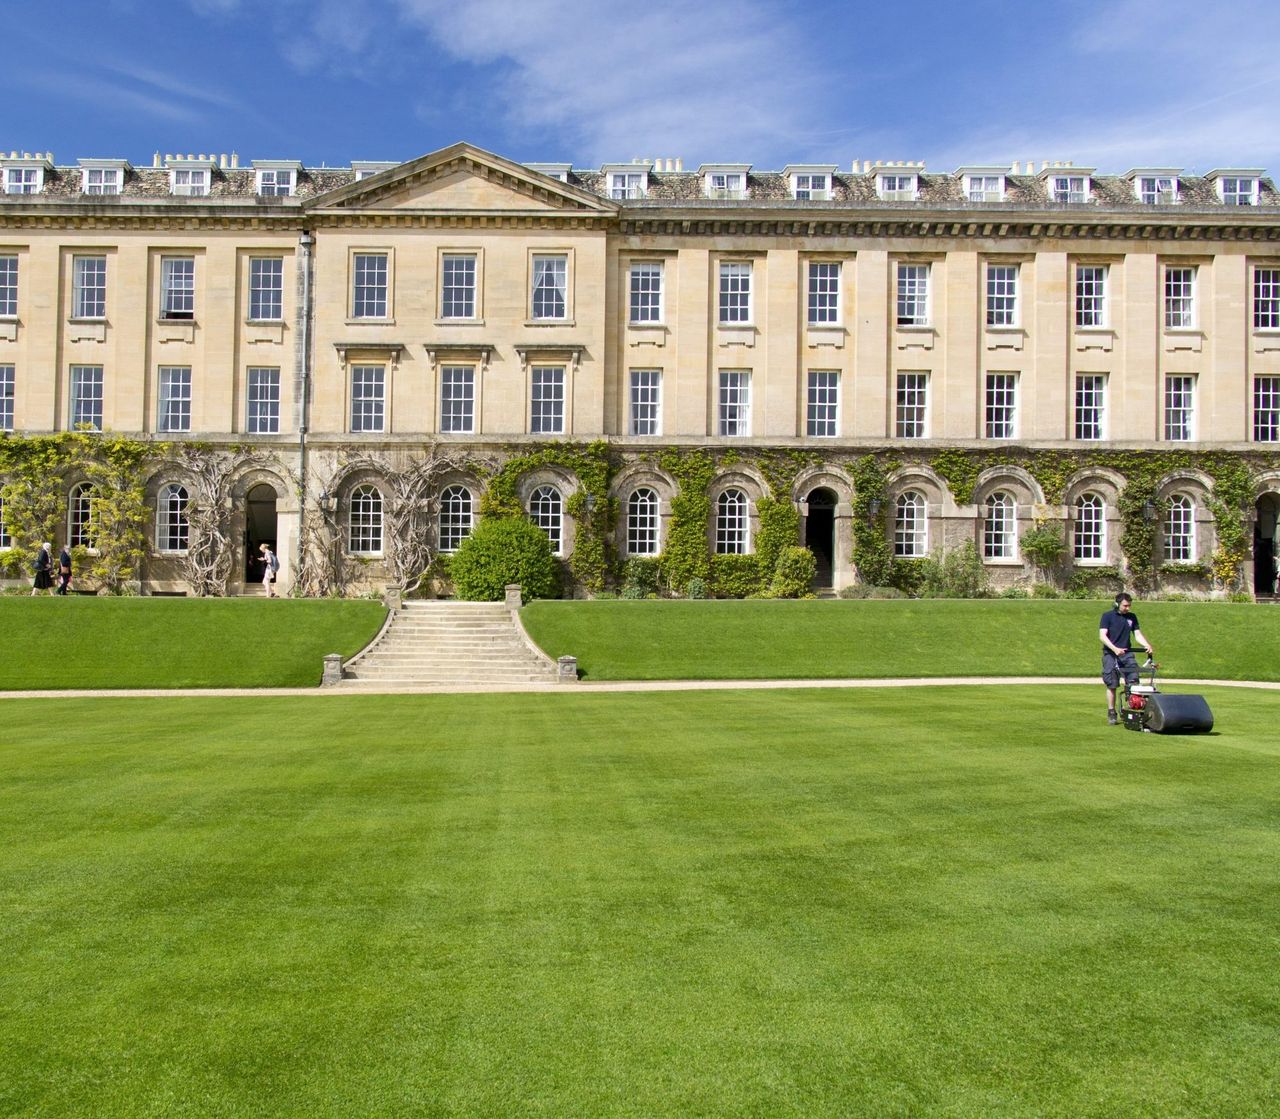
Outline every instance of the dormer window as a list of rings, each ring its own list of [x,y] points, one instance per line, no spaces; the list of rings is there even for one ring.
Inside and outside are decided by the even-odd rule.
[[[255,160],[253,164],[256,172],[256,188],[258,196],[267,197],[289,197],[295,193],[298,174],[302,164],[291,161],[287,162],[263,161]]]
[[[836,169],[834,165],[789,165],[782,170],[789,182],[791,197],[798,201],[830,201],[833,195],[833,177]]]
[[[171,183],[173,195],[187,196],[207,196],[209,186],[208,171],[201,169],[179,169],[172,172]]]
[[[202,157],[173,158],[166,163],[170,176],[170,191],[173,196],[194,197],[203,197],[209,194],[213,167],[217,166],[215,161]]]
[[[1170,176],[1139,176],[1138,181],[1138,198],[1145,205],[1170,205],[1178,202],[1178,181],[1176,177]]]
[[[965,191],[969,202],[988,203],[997,203],[1003,201],[1005,188],[1003,174],[968,174],[965,180]]]
[[[351,166],[355,174],[355,181],[359,182],[397,166],[396,162],[378,161],[352,161]]]
[[[1065,204],[1084,203],[1088,201],[1090,188],[1090,176],[1066,175],[1053,175],[1050,179],[1050,189],[1052,201],[1056,203]]]
[[[882,173],[877,174],[877,192],[879,199],[887,201],[915,201],[918,196],[918,175],[914,173]]]
[[[749,168],[744,165],[704,165],[700,169],[704,177],[704,189],[707,197],[713,199],[745,199],[747,195],[747,176]]]
[[[1244,206],[1252,206],[1257,204],[1258,186],[1258,178],[1235,176],[1224,176],[1218,179],[1220,198],[1225,205]]]
[[[629,165],[621,167],[615,166],[606,166],[601,169],[607,175],[608,197],[616,200],[639,199],[647,196],[649,168],[646,163],[639,166]]]
[[[8,194],[34,194],[42,192],[46,171],[53,171],[53,165],[51,160],[42,155],[25,155],[21,158],[12,158],[0,162],[3,172],[4,191]]]
[[[120,195],[128,163],[124,161],[90,160],[80,160],[81,178],[81,192],[86,195]]]
[[[531,163],[524,165],[532,170],[562,183],[568,183],[572,164],[566,163]]]

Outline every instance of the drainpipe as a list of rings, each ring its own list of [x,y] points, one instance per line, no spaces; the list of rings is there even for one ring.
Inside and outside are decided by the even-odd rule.
[[[312,294],[314,237],[310,230],[304,230],[299,239],[299,296],[297,356],[299,464],[299,545],[294,567],[296,583],[302,577],[304,537],[302,532],[307,506],[307,451],[306,438],[308,430],[310,395],[312,334]]]

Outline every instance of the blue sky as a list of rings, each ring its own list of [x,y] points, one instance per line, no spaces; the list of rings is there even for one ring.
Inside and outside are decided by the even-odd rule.
[[[408,159],[462,139],[520,161],[570,161],[583,168],[640,157],[682,157],[688,169],[702,162],[743,161],[767,170],[798,162],[923,159],[937,172],[965,164],[1057,159],[1119,173],[1133,166],[1260,166],[1280,174],[1280,3],[1243,0],[1221,6],[1183,0],[1110,0],[1074,3],[985,0],[800,4],[771,0],[648,0],[644,3],[570,0],[5,0],[7,96],[0,111],[0,149],[52,151],[60,164],[82,157],[121,157],[148,164],[153,152],[234,152],[242,158],[298,158],[310,165]]]

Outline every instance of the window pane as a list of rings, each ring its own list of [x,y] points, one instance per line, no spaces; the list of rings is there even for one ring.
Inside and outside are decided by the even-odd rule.
[[[71,393],[69,425],[73,431],[84,426],[101,431],[103,416],[103,370],[101,366],[77,366],[71,366]]]
[[[1105,439],[1105,411],[1106,375],[1081,374],[1076,377],[1074,437],[1079,440],[1095,441]]]
[[[280,429],[280,372],[278,368],[266,367],[250,367],[248,371],[247,412],[247,427],[250,434],[277,434]]]
[[[659,504],[656,492],[648,487],[635,490],[628,499],[627,510],[627,552],[631,555],[654,555],[658,554]]]
[[[808,322],[814,325],[835,324],[839,323],[839,300],[840,266],[838,262],[814,262],[809,263],[808,278]]]
[[[0,431],[12,431],[14,426],[15,365],[10,364],[0,365]]]
[[[157,522],[156,545],[160,551],[186,551],[189,542],[188,494],[185,488],[175,483],[162,487],[157,504]]]
[[[351,368],[351,432],[380,432],[384,430],[384,386],[385,370],[383,366],[370,366],[358,365]]]
[[[1169,562],[1193,562],[1195,557],[1194,550],[1194,512],[1191,500],[1183,495],[1177,495],[1170,499],[1164,534],[1164,561]]]
[[[989,265],[987,269],[987,305],[986,320],[988,326],[1014,326],[1017,322],[1017,288],[1018,268],[1012,265]]]
[[[260,321],[279,321],[283,316],[283,258],[252,258],[250,262],[250,298],[249,319]]]
[[[532,372],[531,391],[531,432],[537,434],[560,434],[564,432],[565,412],[565,369],[561,367],[535,367]]]
[[[562,551],[562,500],[558,490],[551,486],[541,486],[531,496],[529,513],[532,521],[546,533],[553,554],[560,555]]]
[[[927,508],[922,495],[909,490],[898,498],[895,507],[894,542],[894,556],[908,558],[921,557],[927,554]]]
[[[441,370],[441,431],[447,433],[469,433],[474,431],[475,388],[475,372],[473,366],[443,366]]]
[[[442,264],[442,295],[441,318],[473,319],[476,315],[476,293],[477,261],[475,255],[445,255]]]
[[[899,373],[897,377],[896,412],[896,422],[895,433],[897,438],[925,438],[927,434],[927,402],[928,374],[921,372]]]
[[[1105,525],[1103,500],[1096,495],[1090,494],[1084,496],[1077,502],[1073,541],[1073,555],[1076,560],[1101,561],[1104,556],[1104,535]]]
[[[657,370],[632,370],[630,376],[630,410],[629,431],[632,436],[652,436],[661,434],[660,421],[661,372]]]
[[[1015,505],[1011,496],[1004,493],[996,493],[987,498],[983,537],[983,556],[988,559],[1010,559],[1015,557]]]
[[[829,438],[838,435],[838,395],[839,373],[835,371],[810,371],[808,375],[806,430],[807,436]]]
[[[746,436],[750,434],[750,373],[746,371],[721,371],[719,377],[719,404],[718,433],[722,436]]]
[[[94,256],[94,257],[74,257],[73,286],[73,316],[77,318],[100,318],[106,315],[106,257]]]
[[[159,368],[158,387],[158,406],[157,427],[160,432],[185,432],[191,429],[191,371],[189,367],[166,367]]]
[[[440,551],[447,553],[456,552],[464,539],[469,536],[473,526],[473,500],[470,492],[465,486],[455,485],[446,488],[441,495],[438,536]]]
[[[17,314],[18,257],[14,256],[0,256],[0,316],[13,316]]]
[[[986,392],[984,436],[991,439],[1010,439],[1015,437],[1017,375],[1013,373],[988,373],[986,379]]]
[[[1254,412],[1253,441],[1271,443],[1280,442],[1280,377],[1272,376],[1263,376],[1254,378]]]
[[[567,317],[567,258],[563,256],[534,256],[533,261],[534,274],[533,278],[532,311],[534,319],[563,319]]]
[[[381,492],[373,485],[361,485],[353,490],[349,504],[349,522],[348,551],[354,554],[380,554],[382,550],[383,518],[383,505]]]
[[[750,263],[728,262],[721,262],[719,273],[719,322],[723,324],[749,323],[751,319],[751,285],[752,267]]]
[[[1165,274],[1165,327],[1171,329],[1186,329],[1194,327],[1194,288],[1195,268],[1167,268]]]
[[[352,314],[354,318],[387,318],[388,269],[388,258],[386,254],[355,254],[353,261],[353,289]]]
[[[730,489],[723,492],[716,502],[715,550],[717,554],[746,554],[748,549],[749,521],[747,495],[739,489]]]
[[[632,263],[630,270],[630,321],[634,323],[656,323],[662,321],[662,264],[656,263]]]
[[[1171,441],[1188,441],[1193,439],[1194,396],[1195,378],[1189,375],[1171,375],[1166,377],[1164,438]]]
[[[161,318],[173,320],[190,320],[194,318],[194,278],[195,262],[193,258],[164,258],[162,266],[162,295]]]
[[[899,326],[922,326],[929,324],[929,306],[928,295],[929,265],[899,264],[897,268],[897,322]]]
[[[1280,329],[1280,269],[1272,268],[1256,268],[1254,274],[1254,329]],[[2,278],[0,279],[0,294],[3,290]],[[0,267],[4,260],[0,257]]]

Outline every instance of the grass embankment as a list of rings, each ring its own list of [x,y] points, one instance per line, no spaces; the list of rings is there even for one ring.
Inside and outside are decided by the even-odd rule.
[[[386,615],[382,605],[372,602],[224,599],[51,597],[0,597],[0,631],[5,637],[0,662],[0,690],[96,688],[263,687],[311,686],[319,683],[325,653],[354,654],[374,636]]]
[[[521,614],[529,634],[552,656],[575,655],[585,676],[593,680],[650,679],[780,679],[1014,675],[1085,676],[1100,672],[1099,618],[1110,602],[981,600],[747,601],[664,601],[534,602]],[[1225,603],[1139,602],[1134,606],[1145,633],[1155,644],[1162,672],[1170,676],[1264,681],[1280,680],[1280,609]]]
[[[1280,969],[1276,965],[1280,697],[1210,689],[1221,734],[1193,739],[1138,735],[1103,724],[1100,688],[1078,688],[698,694],[6,701],[0,732],[0,1023],[0,1114],[80,1116],[619,1116],[1248,1116],[1275,1115],[1280,1094]]]

